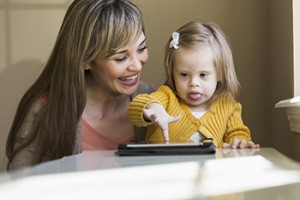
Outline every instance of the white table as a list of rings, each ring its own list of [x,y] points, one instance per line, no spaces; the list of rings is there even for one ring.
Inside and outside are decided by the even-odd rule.
[[[222,195],[219,199],[300,199],[300,164],[290,159],[272,148],[262,148],[258,150],[246,149],[228,150],[217,149],[216,154],[206,155],[147,156],[120,157],[115,155],[113,151],[91,151],[38,165],[13,172],[0,174],[0,199],[108,199],[213,199]]]

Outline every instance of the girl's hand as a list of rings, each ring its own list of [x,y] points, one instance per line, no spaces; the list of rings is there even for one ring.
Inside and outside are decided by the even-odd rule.
[[[237,157],[246,156],[255,155],[256,153],[260,151],[260,149],[258,148],[250,148],[238,149],[234,149],[224,148],[223,147],[222,152],[224,158]]]
[[[171,116],[167,113],[165,109],[161,104],[157,103],[151,103],[143,110],[144,118],[145,120],[149,120],[156,123],[161,129],[166,143],[169,143],[168,124],[180,120],[181,116],[179,115],[175,116]]]
[[[223,143],[223,148],[225,149],[230,148],[234,149],[238,148],[242,149],[247,148],[260,148],[260,145],[259,144],[255,144],[253,141],[249,141],[249,142],[245,140],[234,139],[232,142],[233,143],[227,144],[229,143]]]

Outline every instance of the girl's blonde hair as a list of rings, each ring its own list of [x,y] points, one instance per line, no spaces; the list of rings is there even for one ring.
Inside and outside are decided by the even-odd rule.
[[[73,153],[75,145],[77,128],[86,103],[86,74],[84,69],[84,65],[98,58],[103,58],[113,54],[120,48],[126,47],[136,41],[144,30],[144,23],[142,14],[138,8],[128,0],[74,0],[68,9],[64,18],[51,55],[47,62],[45,67],[41,74],[35,82],[24,95],[18,107],[6,144],[6,152],[8,159],[8,167],[18,152],[26,148],[34,142],[36,146],[33,153],[34,157],[31,164],[36,164],[48,160],[56,159]],[[25,132],[22,129],[27,117],[33,106],[36,102],[40,101],[41,97],[45,98],[47,102],[38,113],[25,138],[20,136],[19,132]]]
[[[187,23],[175,31],[180,34],[178,44],[179,48],[191,49],[196,46],[204,47],[204,48],[208,47],[212,50],[214,57],[214,64],[217,72],[218,80],[218,84],[213,99],[217,98],[217,96],[226,91],[230,93],[237,101],[240,93],[240,84],[236,76],[232,54],[229,44],[228,40],[223,32],[216,24],[212,23],[204,23],[200,21],[192,21]],[[173,74],[174,58],[176,54],[177,49],[168,46],[172,40],[171,37],[167,43],[165,51],[165,69],[167,78],[165,83],[170,87],[176,92]]]

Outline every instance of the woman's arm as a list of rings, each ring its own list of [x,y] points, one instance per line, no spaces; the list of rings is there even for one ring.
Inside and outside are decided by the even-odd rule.
[[[33,125],[42,106],[42,102],[38,102],[32,106],[32,108],[27,115],[18,132],[15,139],[14,144],[14,151],[19,148],[23,145],[26,140],[27,142],[30,136],[30,132]],[[36,150],[36,140],[33,139],[33,140],[29,145],[24,148],[21,148],[16,154],[8,165],[8,170],[12,170],[21,168],[26,166],[30,166],[34,164],[34,154]]]

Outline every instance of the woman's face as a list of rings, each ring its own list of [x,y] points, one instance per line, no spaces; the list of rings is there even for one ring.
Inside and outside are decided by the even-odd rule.
[[[92,83],[93,87],[95,87],[103,91],[110,92],[117,96],[121,94],[130,95],[134,93],[137,89],[139,81],[140,75],[141,70],[143,65],[148,61],[148,52],[144,34],[142,33],[139,38],[135,43],[128,47],[119,49],[116,54],[106,58],[97,59],[88,66],[93,78]]]

